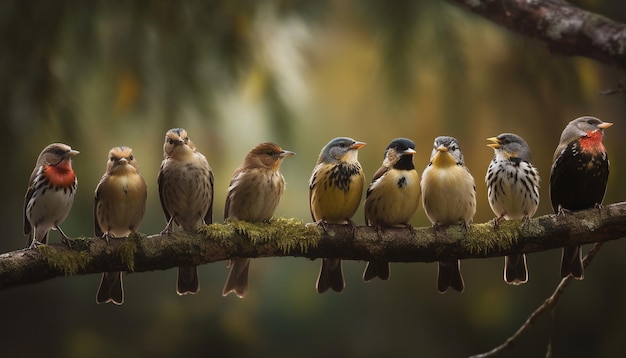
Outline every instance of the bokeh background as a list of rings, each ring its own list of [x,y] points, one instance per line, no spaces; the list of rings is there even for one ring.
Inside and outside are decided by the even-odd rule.
[[[37,155],[48,142],[66,142],[82,153],[73,160],[80,183],[74,207],[63,228],[70,236],[92,236],[93,191],[105,168],[108,150],[115,145],[132,146],[149,188],[148,205],[141,232],[155,234],[165,227],[156,185],[164,134],[171,127],[184,127],[214,168],[216,186],[214,220],[221,223],[224,199],[230,177],[249,149],[261,141],[274,141],[298,155],[285,161],[281,170],[289,183],[275,215],[309,220],[307,181],[321,147],[336,136],[349,136],[368,143],[359,153],[368,181],[380,164],[385,146],[395,137],[410,137],[417,143],[416,167],[425,168],[436,135],[457,136],[477,183],[478,209],[474,222],[487,222],[493,215],[487,203],[484,176],[493,153],[484,138],[511,131],[526,138],[542,178],[540,215],[549,214],[548,179],[553,151],[567,122],[586,113],[614,123],[604,140],[613,164],[605,204],[625,199],[626,103],[624,95],[599,95],[624,80],[624,73],[587,59],[556,56],[540,43],[523,38],[444,1],[305,1],[78,1],[14,0],[0,3],[0,131],[3,141],[5,168],[1,187],[0,252],[22,249],[26,241],[22,234],[23,195]],[[175,293],[175,269],[130,275],[125,278],[126,304],[119,306],[94,304],[100,275],[59,278],[33,285],[0,291],[0,337],[2,356],[98,357],[239,356],[307,357],[462,356],[489,350],[513,333],[557,285],[560,249],[530,255],[530,283],[515,288],[502,282],[503,258],[462,261],[466,292],[441,294],[435,291],[436,264],[393,264],[389,282],[362,283],[363,262],[345,262],[346,292],[319,295],[313,290],[320,262],[291,258],[254,259],[247,298],[220,297],[227,273],[226,262],[201,266],[201,292],[194,296],[178,297]],[[625,243],[608,242],[586,273],[585,281],[571,283],[553,317],[546,313],[505,357],[543,356],[551,339],[554,356],[615,356],[623,351],[626,289]],[[577,4],[626,22],[626,10],[619,2],[582,0]],[[430,225],[421,207],[411,223],[416,226]],[[362,207],[355,216],[355,223],[363,224]],[[58,233],[51,233],[51,242],[59,241]]]

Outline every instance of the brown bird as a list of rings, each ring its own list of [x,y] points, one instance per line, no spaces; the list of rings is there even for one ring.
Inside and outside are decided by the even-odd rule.
[[[358,149],[366,144],[347,137],[339,137],[330,141],[321,151],[309,182],[310,193],[309,199],[311,214],[314,221],[321,225],[330,224],[354,224],[351,219],[360,203],[364,185],[364,175],[358,159]],[[322,293],[330,288],[337,292],[342,292],[345,286],[342,269],[342,264],[340,259],[323,258],[319,275],[316,284],[317,292]]]
[[[396,138],[388,146],[385,151],[385,155],[382,165],[374,175],[366,194],[365,207],[365,218],[366,224],[373,226],[379,231],[384,227],[390,227],[402,225],[407,227],[413,232],[413,227],[408,223],[416,211],[420,201],[420,178],[413,162],[413,156],[416,152],[414,142],[405,138]],[[388,280],[390,273],[390,264],[385,261],[375,260],[367,263],[363,278],[366,282],[378,277],[383,280]]]
[[[101,179],[95,191],[94,216],[94,224],[95,236],[107,239],[128,237],[128,235],[137,231],[143,219],[147,196],[147,188],[144,180],[138,171],[137,161],[134,157],[132,149],[128,147],[122,146],[111,149],[108,156],[106,172]],[[122,272],[108,272],[103,274],[96,298],[98,304],[111,302],[118,305],[122,304],[124,300],[122,277]]]
[[[62,237],[63,242],[71,247],[71,240],[61,229],[59,225],[64,221],[71,209],[77,187],[77,179],[71,165],[71,158],[80,153],[66,144],[54,143],[45,147],[39,155],[34,169],[31,175],[24,203],[24,234],[29,236],[27,247],[32,248],[39,244],[46,244],[48,240],[48,234],[51,229],[58,230]]]
[[[256,146],[247,154],[242,164],[235,170],[230,183],[225,204],[224,216],[225,220],[238,220],[250,222],[258,222],[269,221],[272,217],[282,195],[285,185],[283,176],[278,171],[284,158],[295,155],[294,152],[284,150],[276,144],[266,142]],[[250,258],[229,260],[230,271],[223,290],[223,297],[233,292],[242,299],[246,295],[248,288],[248,275]]]
[[[213,173],[205,156],[198,152],[184,129],[180,128],[169,129],[165,136],[164,149],[164,158],[158,176],[158,183],[160,198],[167,224],[161,234],[170,234],[173,230],[173,225],[177,223],[184,231],[195,233],[203,224],[212,224],[212,216],[214,181]],[[179,295],[198,293],[199,289],[198,275],[196,266],[181,266],[178,272],[177,291]]]

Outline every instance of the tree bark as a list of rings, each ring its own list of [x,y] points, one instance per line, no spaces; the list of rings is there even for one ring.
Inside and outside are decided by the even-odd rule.
[[[584,56],[622,69],[626,69],[626,25],[609,19],[601,15],[589,12],[570,4],[562,0],[448,0],[456,4],[510,30],[528,37],[537,39],[545,43],[552,52],[570,56]]]
[[[621,202],[598,209],[592,209],[561,215],[546,215],[531,220],[523,229],[520,221],[503,221],[497,230],[493,228],[493,222],[472,225],[467,235],[457,226],[436,228],[422,227],[411,230],[405,227],[376,229],[368,226],[327,225],[325,230],[316,224],[306,224],[294,219],[277,218],[270,223],[256,224],[237,222],[204,226],[198,233],[179,232],[169,235],[134,235],[127,239],[112,239],[108,242],[99,238],[79,238],[70,248],[61,243],[40,246],[35,249],[18,250],[0,255],[0,289],[38,282],[60,276],[116,271],[129,271],[138,272],[160,270],[187,265],[198,265],[237,258],[276,257],[290,256],[314,259],[323,257],[356,260],[382,259],[392,262],[431,262],[444,260],[495,257],[520,252],[529,253],[561,247],[565,245],[577,245],[614,240],[626,236],[626,202]]]

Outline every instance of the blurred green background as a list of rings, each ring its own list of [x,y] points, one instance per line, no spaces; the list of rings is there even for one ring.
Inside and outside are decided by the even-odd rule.
[[[626,195],[625,179],[626,102],[623,95],[601,96],[598,91],[615,88],[625,74],[590,60],[555,56],[543,45],[511,33],[443,1],[284,1],[12,1],[0,3],[0,125],[8,167],[3,178],[0,253],[20,249],[27,243],[22,234],[23,195],[37,155],[46,144],[61,140],[82,153],[73,160],[80,183],[72,213],[62,226],[69,236],[92,236],[93,191],[105,168],[109,148],[123,144],[132,147],[149,188],[148,204],[141,232],[155,234],[165,227],[156,185],[164,134],[171,127],[184,127],[215,172],[214,222],[221,222],[225,194],[231,175],[249,149],[261,141],[274,141],[298,155],[285,161],[282,170],[288,185],[275,215],[310,220],[307,182],[321,147],[336,136],[349,136],[368,143],[359,153],[368,181],[381,163],[384,149],[393,137],[411,137],[417,144],[416,166],[421,170],[426,166],[434,137],[445,134],[457,137],[476,181],[479,200],[475,223],[492,219],[483,178],[493,153],[484,138],[511,131],[527,139],[542,177],[540,216],[551,212],[547,190],[552,154],[566,123],[586,113],[617,124],[606,132],[605,144],[613,164],[605,203],[621,202]],[[530,255],[530,283],[519,287],[507,286],[502,279],[503,258],[462,261],[466,292],[439,295],[435,288],[436,264],[393,264],[389,282],[362,283],[363,262],[345,262],[346,292],[317,295],[314,285],[320,262],[291,258],[253,260],[247,298],[220,297],[227,271],[225,262],[201,266],[201,292],[194,296],[178,297],[175,293],[175,269],[125,276],[126,303],[120,306],[94,304],[100,275],[61,278],[0,292],[2,356],[100,357],[239,356],[307,357],[462,356],[491,349],[513,333],[558,284],[559,249]],[[626,246],[619,241],[606,244],[581,282],[573,282],[558,305],[554,322],[547,313],[506,357],[543,356],[551,338],[555,356],[614,356],[623,352]],[[626,22],[626,10],[618,1],[577,1],[586,8]],[[411,223],[417,226],[430,225],[421,207]],[[363,225],[362,207],[353,218]],[[59,242],[58,233],[52,232],[50,241]]]

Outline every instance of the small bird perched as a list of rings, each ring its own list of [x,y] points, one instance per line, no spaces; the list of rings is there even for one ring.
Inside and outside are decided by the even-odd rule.
[[[364,183],[364,175],[358,159],[358,149],[366,144],[347,137],[339,137],[330,141],[321,151],[309,182],[309,199],[311,214],[314,221],[323,226],[327,224],[350,224],[354,225],[351,219],[360,204]],[[324,293],[329,287],[337,292],[342,292],[345,286],[343,276],[341,260],[323,258],[320,273],[316,282],[317,293]]]
[[[553,209],[558,214],[601,206],[605,194],[609,173],[609,159],[602,141],[604,130],[614,124],[612,123],[604,122],[595,117],[585,116],[571,121],[562,132],[559,143],[554,154],[550,178],[550,196]],[[584,274],[580,246],[568,246],[563,248],[563,253],[561,265],[561,276],[566,277],[570,274],[577,279],[584,279]]]
[[[24,203],[24,234],[28,236],[27,248],[33,248],[40,244],[47,244],[49,231],[53,229],[58,230],[62,237],[63,242],[71,247],[71,240],[61,229],[59,225],[65,220],[71,209],[77,187],[77,179],[71,165],[71,158],[80,153],[66,144],[54,143],[45,147],[39,155],[34,169],[30,177]]]
[[[539,173],[531,163],[531,154],[527,143],[517,135],[509,133],[504,133],[486,140],[493,142],[486,146],[494,148],[494,157],[488,168],[485,179],[488,190],[488,200],[491,207],[496,216],[494,220],[494,228],[498,227],[500,220],[522,219],[522,228],[527,224],[536,211],[539,203]],[[528,282],[528,273],[525,253],[505,256],[504,277],[505,283],[516,285]]]
[[[435,228],[441,225],[447,225],[460,224],[463,231],[467,232],[476,211],[476,199],[474,179],[465,165],[458,141],[454,138],[447,136],[440,136],[435,139],[430,161],[422,175],[421,185],[423,206],[427,216]],[[464,284],[460,269],[460,261],[439,261],[437,288],[440,293],[445,293],[450,286],[461,293],[464,289]]]
[[[225,205],[224,216],[225,220],[238,220],[250,222],[258,222],[269,221],[272,217],[282,195],[285,186],[284,177],[278,171],[284,158],[295,155],[294,152],[284,150],[276,144],[266,142],[256,146],[247,154],[242,164],[235,170],[229,186]],[[223,297],[233,292],[242,299],[246,295],[248,288],[248,274],[250,258],[229,260],[229,274],[223,290]]]
[[[167,223],[161,234],[171,234],[175,223],[185,231],[195,233],[203,224],[212,224],[212,215],[214,184],[214,177],[208,162],[204,155],[197,151],[195,146],[189,138],[187,132],[181,128],[174,128],[166,132],[164,146],[164,156],[158,176],[158,184],[160,199]],[[178,295],[194,294],[199,291],[198,275],[196,266],[181,266],[178,271],[177,290]]]
[[[106,171],[95,190],[94,215],[94,226],[95,236],[105,238],[108,243],[109,238],[123,238],[137,231],[142,221],[145,209],[147,196],[147,185],[138,171],[137,161],[134,157],[132,149],[128,147],[122,146],[113,148],[109,152]],[[122,272],[107,272],[103,274],[96,298],[98,304],[111,302],[120,306],[124,300],[122,277]]]
[[[413,230],[409,222],[418,207],[420,199],[420,178],[413,162],[413,156],[416,152],[414,142],[405,138],[397,138],[392,141],[386,149],[382,166],[376,171],[366,192],[365,209],[365,218],[366,224],[377,228],[403,225]],[[386,281],[390,274],[390,264],[385,261],[369,261],[363,275],[364,281],[369,281],[376,277]]]

